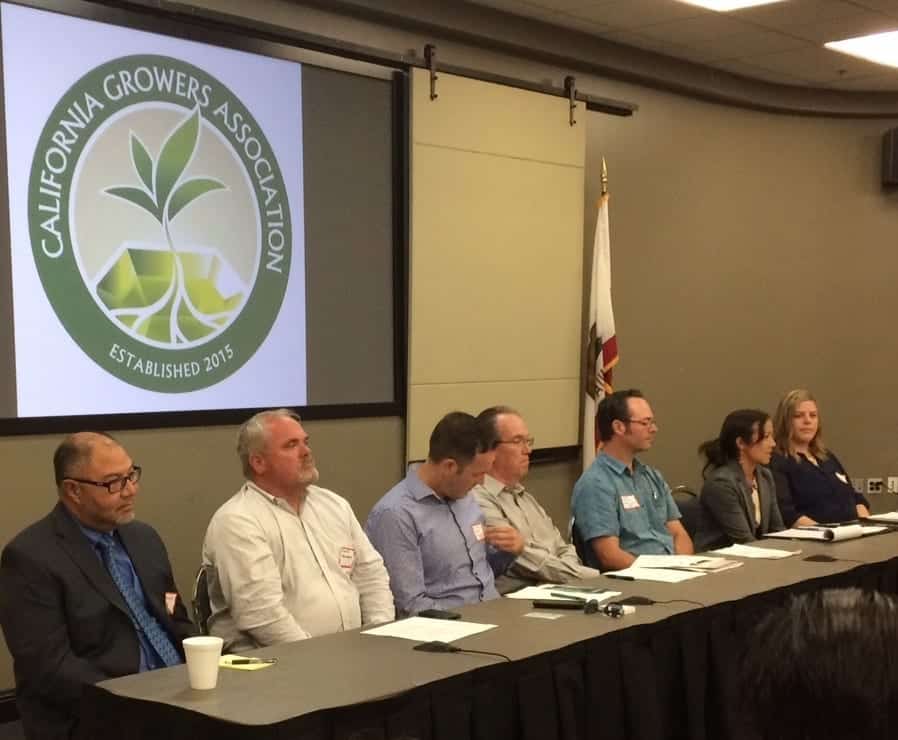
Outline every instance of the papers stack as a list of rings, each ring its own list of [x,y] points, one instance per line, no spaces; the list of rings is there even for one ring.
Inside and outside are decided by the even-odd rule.
[[[893,523],[898,524],[898,511],[879,514],[874,514],[869,517],[870,520],[888,523]]]
[[[729,560],[724,558],[692,555],[640,555],[629,568],[604,574],[610,577],[631,580],[640,580],[675,583],[702,576],[708,573],[721,571],[741,566],[741,562]]]
[[[544,600],[570,601],[570,600],[602,602],[620,595],[622,592],[599,588],[581,587],[558,584],[542,584],[537,586],[529,586],[505,595],[506,598],[529,600],[537,599]]]
[[[858,538],[868,535],[886,531],[889,527],[873,525],[852,524],[840,526],[827,526],[823,525],[799,527],[777,532],[769,533],[763,536],[770,538],[801,539],[823,541],[838,541]]]
[[[605,575],[614,578],[637,581],[650,581],[676,583],[703,576],[705,573],[698,571],[679,570],[660,568],[642,568],[634,565],[621,570],[603,573]]]
[[[765,548],[740,544],[734,544],[730,546],[714,550],[714,554],[733,556],[746,558],[769,559],[781,559],[800,554],[802,550],[786,550],[770,548]]]
[[[360,632],[365,635],[396,637],[421,642],[441,641],[447,643],[494,628],[497,625],[472,623],[458,620],[437,619],[414,616]]]
[[[697,555],[639,555],[632,567],[668,569],[700,572],[701,573],[716,572],[742,566],[740,562],[720,557],[712,557]]]

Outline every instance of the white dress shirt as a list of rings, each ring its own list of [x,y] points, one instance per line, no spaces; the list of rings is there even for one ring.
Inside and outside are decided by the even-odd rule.
[[[211,517],[203,547],[203,562],[207,569],[211,610],[210,633],[224,638],[226,649],[234,651],[333,633],[394,619],[393,600],[382,558],[371,545],[347,501],[331,491],[311,485],[298,515],[285,500],[270,495],[249,481]]]

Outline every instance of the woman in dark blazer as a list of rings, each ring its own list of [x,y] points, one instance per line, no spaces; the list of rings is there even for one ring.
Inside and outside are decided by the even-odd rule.
[[[789,526],[812,525],[819,522],[839,522],[868,517],[870,513],[868,500],[854,491],[847,473],[838,459],[823,442],[821,419],[816,401],[809,391],[801,388],[788,392],[778,406],[775,421],[776,452],[771,460],[771,468],[777,475],[777,492],[783,518]]]
[[[767,468],[774,446],[773,424],[768,414],[759,410],[737,410],[729,414],[724,421],[718,438],[704,443],[698,448],[707,461],[703,471],[705,479],[699,499],[703,513],[696,539],[696,550],[705,550],[754,541],[764,534],[785,529],[777,502],[773,475]]]

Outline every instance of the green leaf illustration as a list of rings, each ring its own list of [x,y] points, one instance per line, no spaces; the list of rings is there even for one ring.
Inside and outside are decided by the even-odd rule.
[[[160,208],[164,208],[173,187],[184,171],[192,156],[196,146],[199,130],[199,108],[197,107],[168,137],[162,147],[156,169],[154,193]]]
[[[138,137],[132,131],[130,137],[132,159],[135,169],[146,189],[152,196],[153,190],[153,164],[152,159],[145,147]]]
[[[168,217],[170,221],[174,219],[182,209],[195,200],[205,194],[218,189],[226,189],[225,185],[219,181],[211,178],[194,178],[181,183],[173,193],[169,202],[168,209]]]
[[[143,190],[139,188],[128,186],[117,186],[107,188],[103,191],[107,194],[124,200],[147,211],[149,213],[161,223],[161,216],[156,205],[147,193]]]

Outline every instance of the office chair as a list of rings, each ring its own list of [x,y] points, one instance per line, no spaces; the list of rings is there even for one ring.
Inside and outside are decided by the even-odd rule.
[[[192,600],[193,618],[202,635],[209,635],[208,622],[211,615],[211,608],[208,590],[207,575],[205,567],[201,566],[196,575]]]
[[[681,521],[683,525],[690,537],[694,542],[698,531],[702,515],[701,504],[697,495],[692,489],[684,485],[679,485],[672,490],[672,494],[681,514]]]

